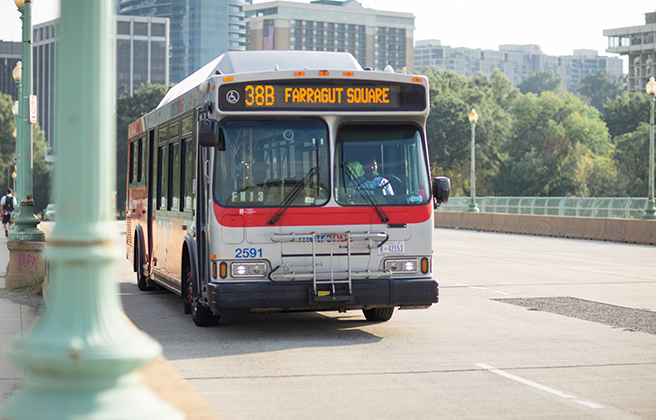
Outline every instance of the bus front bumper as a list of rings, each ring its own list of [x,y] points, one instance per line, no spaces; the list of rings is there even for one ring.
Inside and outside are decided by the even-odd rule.
[[[316,296],[311,282],[209,283],[209,305],[217,314],[249,311],[250,312],[275,311],[312,311],[360,309],[397,306],[403,308],[417,308],[426,307],[438,302],[438,282],[431,279],[377,279],[352,281],[352,293],[348,293],[345,289],[337,289],[334,294],[330,289],[318,294],[322,296]]]

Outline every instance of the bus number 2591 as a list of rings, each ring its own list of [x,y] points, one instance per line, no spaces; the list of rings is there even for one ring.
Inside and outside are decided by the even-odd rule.
[[[256,257],[262,258],[262,248],[257,249],[255,248],[236,248],[235,258],[258,258]]]

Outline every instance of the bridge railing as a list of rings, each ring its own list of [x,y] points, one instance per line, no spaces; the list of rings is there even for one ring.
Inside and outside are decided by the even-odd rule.
[[[582,217],[624,218],[629,219],[642,219],[647,202],[647,198],[623,197],[601,197],[597,198],[591,197],[476,197],[476,203],[481,212],[496,213]],[[467,211],[471,201],[471,197],[451,197],[447,204],[440,206],[437,210],[446,211]]]

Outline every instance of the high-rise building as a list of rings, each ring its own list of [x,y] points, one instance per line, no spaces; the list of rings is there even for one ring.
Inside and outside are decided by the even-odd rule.
[[[177,83],[223,53],[230,51],[236,51],[245,50],[245,28],[243,7],[246,0],[120,0],[118,4],[119,15],[148,16],[166,17],[170,19],[170,75],[171,81]]]
[[[129,16],[117,16],[117,96],[128,92],[131,96],[134,91],[147,81],[156,84],[169,84],[169,20],[165,18]]]
[[[21,42],[10,42],[0,41],[0,92],[10,95],[13,100],[17,100],[17,86],[13,76],[13,70],[18,62],[21,61]]]
[[[552,69],[564,76],[564,87],[571,90],[577,88],[584,77],[604,70],[609,76],[618,77],[622,76],[622,60],[614,57],[599,56],[595,50],[574,50],[573,56],[552,56],[544,54],[538,45],[501,45],[498,50],[487,50],[464,48],[455,48],[442,46],[440,40],[423,40],[417,42],[415,48],[415,70],[420,71],[432,66],[451,71],[467,77],[473,77],[480,72],[489,75],[498,69],[515,85],[519,84],[533,72],[539,69]]]
[[[362,66],[382,70],[388,65],[400,70],[405,67],[409,73],[414,70],[413,47],[414,15],[410,13],[384,11],[365,8],[355,0],[314,0],[310,4],[285,1],[274,1],[244,6],[247,25],[247,50],[297,50],[350,52]]]
[[[38,123],[44,131],[46,137],[47,147],[47,154],[49,157],[53,149],[52,135],[54,131],[54,97],[55,93],[54,88],[55,60],[59,19],[50,21],[33,26],[33,78],[32,82],[33,94],[37,96],[37,115]]]
[[[603,30],[603,35],[608,37],[608,47],[605,52],[621,54],[628,57],[628,90],[644,92],[646,84],[651,76],[656,76],[655,62],[656,48],[656,12],[645,13],[645,25]]]
[[[169,42],[169,20],[165,18],[125,16],[117,16],[116,54],[117,96],[126,93],[131,94],[145,82],[169,85],[169,64],[168,60]],[[33,26],[33,92],[37,97],[37,119],[46,136],[49,155],[54,152],[55,142],[53,138],[55,116],[54,98],[56,94],[54,80],[59,18]]]

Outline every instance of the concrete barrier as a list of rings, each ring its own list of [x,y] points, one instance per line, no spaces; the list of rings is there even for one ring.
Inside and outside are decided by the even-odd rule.
[[[605,223],[605,219],[601,218],[585,218],[585,230],[583,234],[583,239],[587,239],[598,240],[602,237],[604,230]]]
[[[497,232],[501,232],[501,230],[505,223],[505,217],[506,215],[502,213],[492,213],[491,231]]]
[[[577,218],[573,217],[569,217],[567,221],[567,228],[564,236],[568,238],[578,239],[582,239],[584,237],[585,229],[586,218],[580,217]]]
[[[601,237],[602,240],[613,241],[622,241],[623,236],[626,229],[626,219],[617,219],[609,218],[605,219],[604,226],[604,231]]]
[[[621,240],[622,242],[633,243],[647,243],[645,242],[648,238],[649,234],[649,229],[645,230],[644,221],[636,219],[631,219],[626,221],[626,225],[624,234]]]
[[[579,239],[601,240],[652,245],[656,245],[656,220],[578,217],[506,214],[498,213],[477,213],[437,211],[435,215],[435,227],[457,228],[519,234],[528,234]]]
[[[543,219],[549,220],[549,229],[546,235],[554,237],[564,237],[567,231],[568,225],[568,220],[569,218],[561,216],[544,216]]]

